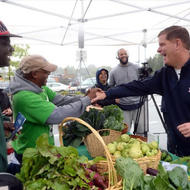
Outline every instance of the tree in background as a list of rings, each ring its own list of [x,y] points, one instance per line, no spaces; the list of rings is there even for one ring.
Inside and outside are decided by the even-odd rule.
[[[10,60],[10,64],[8,72],[8,77],[9,81],[11,77],[12,76],[14,75],[14,71],[19,67],[20,62],[23,57],[28,55],[29,45],[13,45],[14,50],[11,61]]]
[[[149,58],[147,62],[148,62],[148,65],[151,69],[152,67],[153,72],[151,73],[154,74],[154,72],[162,68],[163,66],[163,58],[160,54],[156,54],[153,58],[151,57]]]

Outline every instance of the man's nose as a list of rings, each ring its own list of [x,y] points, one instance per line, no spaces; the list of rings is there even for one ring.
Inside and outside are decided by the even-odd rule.
[[[160,53],[161,52],[161,48],[159,47],[158,46],[157,52]]]

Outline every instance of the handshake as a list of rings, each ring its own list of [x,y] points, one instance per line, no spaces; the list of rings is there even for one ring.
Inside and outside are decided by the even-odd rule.
[[[90,99],[92,104],[96,103],[98,100],[102,100],[106,98],[106,94],[105,93],[102,89],[98,88],[92,88],[88,90],[86,94],[86,97],[87,95]]]

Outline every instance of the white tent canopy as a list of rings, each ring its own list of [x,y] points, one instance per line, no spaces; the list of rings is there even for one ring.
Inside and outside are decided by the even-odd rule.
[[[163,29],[171,25],[178,25],[185,26],[189,31],[190,27],[190,1],[172,0],[164,1],[166,0],[26,0],[0,0],[0,10],[1,19],[11,32],[22,35],[23,39],[14,39],[13,42],[19,44],[28,44],[31,48],[32,53],[42,54],[60,66],[72,65],[76,65],[76,52],[79,47],[87,51],[87,64],[106,65],[115,66],[115,60],[116,50],[123,47],[129,50],[130,58],[135,62],[140,62],[155,54],[157,45],[157,34]]]

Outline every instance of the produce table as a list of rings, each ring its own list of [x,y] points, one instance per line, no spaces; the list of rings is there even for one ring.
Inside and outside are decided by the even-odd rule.
[[[80,156],[84,155],[84,156],[88,157],[88,159],[92,160],[93,159],[90,155],[85,145],[79,145],[81,146],[77,147],[77,149],[79,153]],[[179,158],[179,157],[171,153],[169,154],[172,156],[172,160],[175,160]]]
[[[79,153],[80,156],[83,156],[81,155],[85,156],[90,160],[94,159],[90,156],[90,155],[85,145],[80,145],[77,149]],[[172,160],[175,160],[179,158],[179,157],[171,153],[168,153],[172,156]],[[189,175],[190,177],[190,173],[188,173]],[[184,163],[185,165],[187,164],[185,163]]]
[[[81,145],[78,147],[77,148],[78,151],[80,156],[84,155],[85,156],[90,160],[94,159],[90,156],[90,155],[85,145],[83,145],[85,144]],[[131,133],[127,132],[127,134],[131,135]]]
[[[93,159],[90,155],[85,145],[83,145],[85,144],[81,145],[78,147],[77,148],[78,151],[80,156],[84,155],[84,156],[88,157],[89,160],[92,160]],[[172,156],[172,160],[175,160],[179,158],[179,157],[171,153],[169,154]],[[125,134],[131,135],[133,135],[129,132],[128,132]]]
[[[85,145],[79,145],[81,146],[77,147],[77,149],[79,153],[80,156],[84,155],[84,156],[88,157],[88,159],[92,160],[93,159],[90,155]],[[169,154],[172,156],[172,160],[175,160],[179,158],[179,157],[171,153]]]

